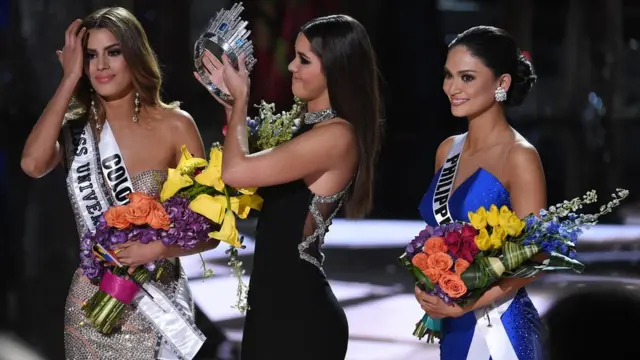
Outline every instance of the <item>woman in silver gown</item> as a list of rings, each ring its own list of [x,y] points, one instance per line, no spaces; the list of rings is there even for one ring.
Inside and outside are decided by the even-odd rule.
[[[109,207],[127,202],[126,194],[135,191],[157,196],[169,167],[175,167],[181,155],[180,146],[185,145],[194,156],[204,158],[204,149],[200,135],[190,115],[179,109],[177,103],[167,104],[160,99],[161,75],[157,61],[140,24],[130,12],[118,7],[101,9],[82,20],[75,20],[66,31],[64,48],[57,52],[64,74],[59,86],[28,138],[22,156],[22,168],[30,176],[37,178],[44,176],[59,163],[67,170],[67,188],[80,236],[93,229],[95,220]],[[216,246],[217,242],[212,241],[187,252],[179,248],[166,247],[159,241],[146,244],[131,241],[117,256],[124,265],[134,266],[160,259],[167,259],[158,278],[151,283],[174,307],[182,328],[178,334],[145,312],[141,302],[145,295],[140,291],[122,317],[122,327],[108,337],[96,331],[86,321],[81,306],[99,289],[78,268],[73,277],[65,308],[65,347],[67,359],[108,359],[127,360],[192,358],[205,339],[193,323],[193,303],[188,284],[177,257],[207,250]],[[187,336],[191,341],[191,348],[187,350],[181,342]]]

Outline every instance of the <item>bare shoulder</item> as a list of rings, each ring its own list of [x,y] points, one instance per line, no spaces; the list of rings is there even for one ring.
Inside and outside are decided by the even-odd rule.
[[[324,144],[323,147],[335,153],[342,153],[356,147],[356,136],[353,128],[351,124],[345,120],[340,118],[336,118],[315,126],[313,130],[302,135],[301,138],[313,139]]]
[[[503,168],[506,184],[511,196],[511,203],[516,214],[538,214],[539,210],[546,207],[546,181],[544,171],[540,157],[536,148],[522,137],[517,137],[515,141],[508,151]]]
[[[438,147],[436,152],[435,165],[435,171],[437,171],[442,165],[446,159],[448,153],[452,146],[453,142],[457,135],[454,135],[449,137],[442,141]]]
[[[201,137],[196,124],[192,116],[187,112],[178,108],[171,108],[169,109],[157,109],[157,115],[162,121],[164,134],[172,141],[168,141],[174,149],[175,147],[177,154],[182,145],[186,145],[189,151],[195,156],[204,157],[204,148]]]
[[[192,131],[196,126],[195,122],[193,118],[188,112],[183,110],[179,108],[174,108],[172,109],[163,109],[159,110],[159,115],[164,121],[167,127],[172,131],[185,132]]]
[[[506,162],[507,169],[511,168],[521,170],[528,170],[526,169],[534,170],[542,168],[539,154],[536,148],[523,137],[518,136],[515,142],[511,147],[507,155]]]

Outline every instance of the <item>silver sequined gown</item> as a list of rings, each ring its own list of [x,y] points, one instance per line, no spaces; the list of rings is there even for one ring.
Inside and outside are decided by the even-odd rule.
[[[98,289],[78,269],[74,274],[66,302],[65,317],[65,345],[66,359],[71,360],[152,360],[157,358],[157,352],[163,339],[154,329],[142,314],[138,313],[135,307],[135,301],[125,311],[122,318],[123,323],[122,329],[108,336],[102,335],[87,324],[83,311],[81,307],[83,302],[88,300]],[[186,277],[180,265],[178,258],[162,267],[162,273],[156,284],[158,288],[163,290],[173,302],[183,308],[192,322],[194,313],[193,302]],[[155,170],[150,170],[132,177],[131,181],[135,191],[157,196],[167,175],[165,171]],[[81,215],[76,213],[76,220],[81,219]]]

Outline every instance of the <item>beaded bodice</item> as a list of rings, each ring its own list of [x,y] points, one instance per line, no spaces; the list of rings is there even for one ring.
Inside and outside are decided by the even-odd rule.
[[[162,188],[163,183],[167,180],[167,171],[163,170],[145,170],[131,177],[131,182],[135,191],[144,193],[153,196],[158,196]]]

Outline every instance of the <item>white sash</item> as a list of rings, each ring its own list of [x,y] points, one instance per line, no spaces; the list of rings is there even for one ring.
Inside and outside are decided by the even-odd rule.
[[[518,360],[518,357],[509,338],[501,320],[501,316],[505,313],[513,301],[515,295],[504,299],[499,300],[483,308],[477,309],[473,312],[476,318],[476,324],[473,336],[467,357],[468,360],[482,359],[505,360]]]
[[[99,152],[101,160],[101,166],[103,175],[106,180],[113,199],[117,205],[126,205],[130,200],[126,197],[134,190],[124,160],[110,126],[108,121],[105,121],[101,134],[99,144]]]
[[[95,136],[91,125],[88,121],[84,127],[70,125],[65,133],[65,140],[67,156],[71,160],[67,177],[67,182],[71,203],[74,208],[77,219],[80,236],[83,236],[84,232],[93,231],[97,225],[100,217],[112,204],[111,200],[105,191],[99,156]],[[80,224],[79,213],[83,221]]]
[[[71,203],[82,216],[85,226],[78,226],[86,231],[94,230],[101,214],[113,205],[123,205],[129,202],[127,196],[134,190],[122,155],[108,122],[105,121],[100,138],[99,144],[96,144],[96,138],[89,121],[82,129],[71,127],[67,135],[68,144],[73,144],[71,163],[67,183],[73,190],[74,198]],[[145,289],[154,296],[153,300],[143,292],[138,292],[135,301],[139,311],[150,321],[162,336],[163,343],[157,355],[160,360],[192,359],[202,346],[206,338],[188,318],[189,304],[175,304],[159,289],[150,282],[144,285]]]
[[[473,336],[467,356],[468,360],[484,359],[503,360],[519,360],[501,321],[501,316],[509,307],[513,300],[513,296],[494,303],[486,307],[475,310],[476,324]],[[455,137],[437,181],[432,203],[433,213],[438,224],[445,224],[453,222],[449,208],[449,201],[456,177],[461,153],[466,139],[466,134],[462,134]]]
[[[458,168],[459,160],[466,138],[466,134],[462,134],[455,137],[446,159],[442,167],[434,192],[432,206],[433,214],[438,224],[452,223],[448,204],[454,184]]]

